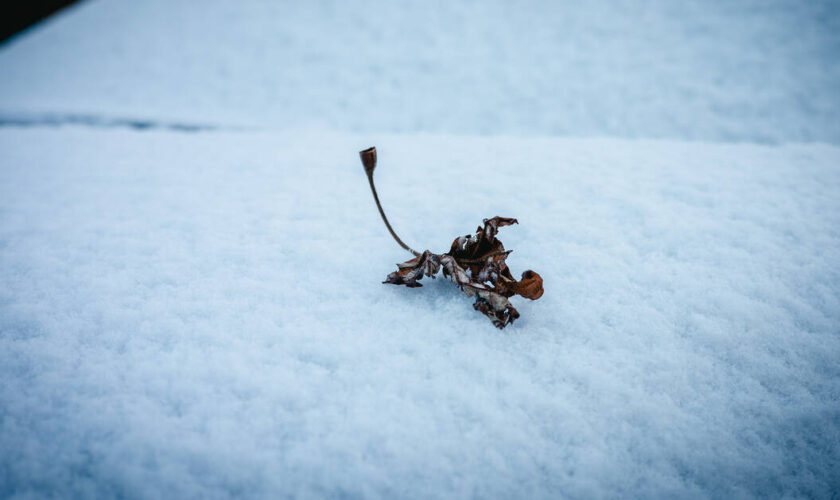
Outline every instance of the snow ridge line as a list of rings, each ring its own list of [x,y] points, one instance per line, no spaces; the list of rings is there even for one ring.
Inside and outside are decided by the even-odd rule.
[[[13,114],[0,114],[0,128],[9,127],[58,127],[68,125],[98,128],[122,128],[139,131],[154,130],[166,130],[191,133],[208,131],[229,130],[240,130],[244,127],[221,126],[213,124],[178,121],[171,121],[124,117],[108,117],[91,114]]]

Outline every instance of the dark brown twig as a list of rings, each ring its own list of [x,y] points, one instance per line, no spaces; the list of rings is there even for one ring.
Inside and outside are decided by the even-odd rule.
[[[401,240],[392,228],[388,221],[380,202],[377,194],[373,179],[373,173],[376,166],[377,156],[375,147],[371,147],[360,152],[360,157],[366,173],[374,199],[382,219],[390,233],[397,243],[403,248],[416,256],[420,256],[420,253],[412,249]]]

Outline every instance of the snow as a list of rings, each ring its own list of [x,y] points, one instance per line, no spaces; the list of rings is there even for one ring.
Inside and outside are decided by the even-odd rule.
[[[84,2],[0,48],[0,498],[460,497],[527,498],[654,497],[830,497],[840,491],[840,124],[838,10],[834,3],[527,3],[515,9],[493,2],[376,4],[360,2],[250,3],[122,2]],[[450,281],[425,279],[419,290],[380,284],[397,263],[412,257],[391,241],[372,200],[357,152],[375,144],[380,154],[375,179],[385,211],[406,244],[439,252],[493,215],[516,217],[521,223],[500,231],[514,275],[533,268],[546,280],[541,300],[512,299],[522,317],[503,331],[495,328]]]
[[[665,141],[379,136],[378,188],[395,225],[407,243],[442,251],[456,235],[470,233],[485,215],[517,216],[522,224],[502,231],[515,273],[532,267],[545,278],[547,293],[538,301],[516,300],[522,319],[498,332],[452,284],[438,279],[417,290],[379,284],[395,263],[410,257],[391,240],[378,217],[356,154],[369,139],[351,135],[207,132],[198,134],[70,129],[6,129],[0,136],[3,171],[0,196],[0,305],[4,494],[54,492],[152,497],[299,496],[733,496],[826,495],[838,488],[840,305],[840,198],[840,148],[830,146],[715,145]]]
[[[19,38],[0,54],[0,113],[99,113],[118,118],[135,117],[297,129],[303,125],[359,133],[380,132],[634,137],[761,142],[814,141],[840,143],[840,9],[836,1],[748,0],[735,2],[681,1],[504,2],[499,0],[379,2],[374,1],[236,2],[151,0],[132,2],[88,1],[32,35]]]

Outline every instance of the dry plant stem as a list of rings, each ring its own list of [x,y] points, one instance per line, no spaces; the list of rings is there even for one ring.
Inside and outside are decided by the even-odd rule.
[[[379,200],[373,179],[373,174],[376,164],[376,150],[374,146],[370,148],[362,151],[359,154],[365,170],[374,199],[382,219],[390,233],[397,243],[403,248],[416,256],[420,256],[420,253],[414,250],[404,243],[395,232],[391,226],[386,216]]]
[[[455,238],[448,253],[436,254],[427,250],[421,254],[407,246],[394,231],[387,219],[378,197],[373,178],[377,160],[376,148],[372,147],[359,152],[360,158],[369,181],[370,188],[381,217],[393,238],[400,246],[414,255],[413,259],[397,265],[397,271],[390,273],[382,283],[402,285],[412,288],[423,286],[419,282],[424,276],[432,278],[442,270],[444,276],[453,281],[469,297],[475,297],[473,307],[488,317],[496,327],[501,329],[521,316],[508,299],[516,294],[534,301],[543,295],[543,282],[538,273],[530,270],[524,272],[520,281],[514,278],[505,261],[511,251],[505,249],[501,241],[496,238],[499,228],[519,223],[516,219],[497,216],[483,221],[483,227],[477,227],[476,234]]]

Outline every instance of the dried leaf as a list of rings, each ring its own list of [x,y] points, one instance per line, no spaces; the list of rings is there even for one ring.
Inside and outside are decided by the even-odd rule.
[[[440,268],[440,257],[428,251],[402,264],[397,264],[399,270],[390,274],[383,283],[396,284],[402,284],[408,287],[420,287],[423,285],[417,282],[425,275],[433,278]]]
[[[530,270],[524,272],[520,281],[515,280],[505,262],[511,251],[506,251],[501,241],[496,238],[499,228],[517,223],[517,219],[497,217],[483,220],[483,227],[478,227],[475,235],[468,235],[455,239],[448,253],[438,255],[427,251],[408,261],[398,265],[398,270],[390,274],[383,283],[417,287],[422,286],[418,281],[424,276],[434,277],[439,270],[443,269],[443,275],[456,283],[467,296],[475,298],[474,308],[489,317],[494,325],[501,329],[521,316],[507,298],[517,294],[534,301],[543,295],[543,281],[538,273]]]
[[[543,295],[543,279],[534,271],[525,271],[519,281],[515,280],[505,262],[511,251],[506,251],[501,241],[496,238],[499,228],[518,223],[516,219],[499,217],[483,220],[483,227],[478,227],[475,235],[467,235],[454,240],[448,253],[434,254],[427,250],[421,253],[414,250],[403,242],[390,225],[377,195],[373,176],[377,161],[376,147],[371,147],[359,153],[379,213],[390,234],[401,247],[414,255],[413,259],[398,265],[398,269],[388,275],[383,283],[419,287],[423,286],[419,282],[424,276],[433,277],[442,269],[444,276],[455,282],[466,295],[475,298],[474,308],[489,317],[495,326],[503,328],[521,316],[508,300],[513,294],[535,300]]]
[[[544,294],[542,277],[534,271],[529,270],[522,273],[521,279],[514,287],[514,293],[533,300],[539,299]]]

